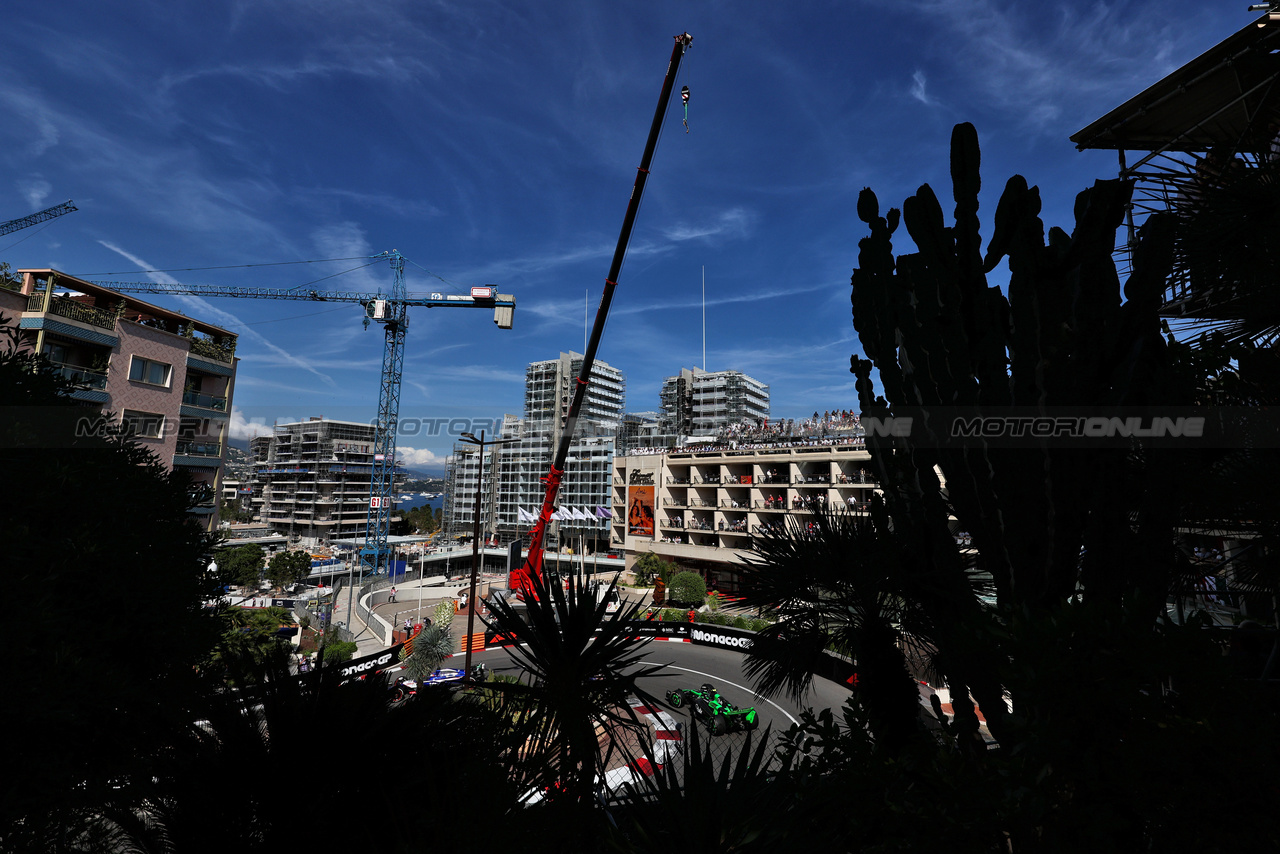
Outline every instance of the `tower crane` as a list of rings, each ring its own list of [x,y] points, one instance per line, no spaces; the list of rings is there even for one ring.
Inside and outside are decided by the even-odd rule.
[[[0,223],[0,235],[7,234],[78,210],[72,200],[68,201],[34,213],[24,217]]]
[[[393,274],[391,293],[317,291],[133,282],[93,282],[119,292],[220,297],[357,303],[364,307],[366,328],[370,320],[383,325],[385,336],[366,539],[359,556],[365,573],[380,574],[389,569],[390,555],[388,540],[393,502],[396,432],[402,379],[405,337],[408,325],[408,309],[412,307],[441,308],[492,308],[495,322],[501,329],[512,329],[515,296],[496,293],[495,285],[472,287],[470,295],[448,295],[435,292],[426,297],[408,297],[404,276],[405,258],[397,251],[391,250],[370,257],[389,260]]]

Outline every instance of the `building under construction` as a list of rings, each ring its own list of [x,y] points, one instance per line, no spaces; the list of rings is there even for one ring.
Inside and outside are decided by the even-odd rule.
[[[770,391],[769,386],[739,371],[731,370],[708,372],[695,368],[681,370],[678,375],[665,378],[660,392],[662,433],[678,437],[711,433],[723,427],[743,422],[763,422],[770,417]]]
[[[370,502],[376,428],[369,424],[313,418],[306,421],[276,425],[268,442],[255,440],[255,479],[261,483],[261,517],[272,529],[306,545],[322,545],[332,540],[364,537],[367,526]]]

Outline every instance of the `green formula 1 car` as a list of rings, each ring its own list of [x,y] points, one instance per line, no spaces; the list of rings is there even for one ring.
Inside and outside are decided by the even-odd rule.
[[[698,689],[676,689],[667,693],[667,700],[670,706],[676,709],[689,708],[694,719],[704,721],[712,735],[720,735],[727,732],[753,730],[759,725],[758,714],[754,708],[738,708],[723,698],[711,684],[704,684]]]

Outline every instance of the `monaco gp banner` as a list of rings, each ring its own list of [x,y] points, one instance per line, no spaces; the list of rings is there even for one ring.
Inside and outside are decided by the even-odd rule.
[[[380,652],[346,662],[339,669],[339,678],[344,679],[355,678],[378,672],[398,662],[400,652],[403,647],[402,642]]]
[[[748,651],[753,643],[754,633],[746,630],[712,625],[692,623],[688,624],[690,641],[695,644],[742,652]]]
[[[743,653],[749,650],[753,642],[754,633],[747,630],[679,621],[635,620],[623,624],[625,632],[629,637],[679,640]],[[511,645],[515,640],[490,629],[485,632],[485,647],[497,647]]]
[[[654,537],[654,485],[642,486],[628,486],[628,533],[634,536]]]

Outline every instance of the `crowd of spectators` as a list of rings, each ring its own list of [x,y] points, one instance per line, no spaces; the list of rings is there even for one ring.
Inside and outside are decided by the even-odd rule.
[[[815,411],[811,417],[799,420],[792,418],[776,420],[742,421],[720,429],[713,434],[712,441],[672,448],[635,448],[628,451],[628,455],[638,456],[676,452],[715,452],[729,450],[754,450],[778,448],[846,445],[861,445],[863,441],[859,416],[851,410],[827,410],[821,413]]]

